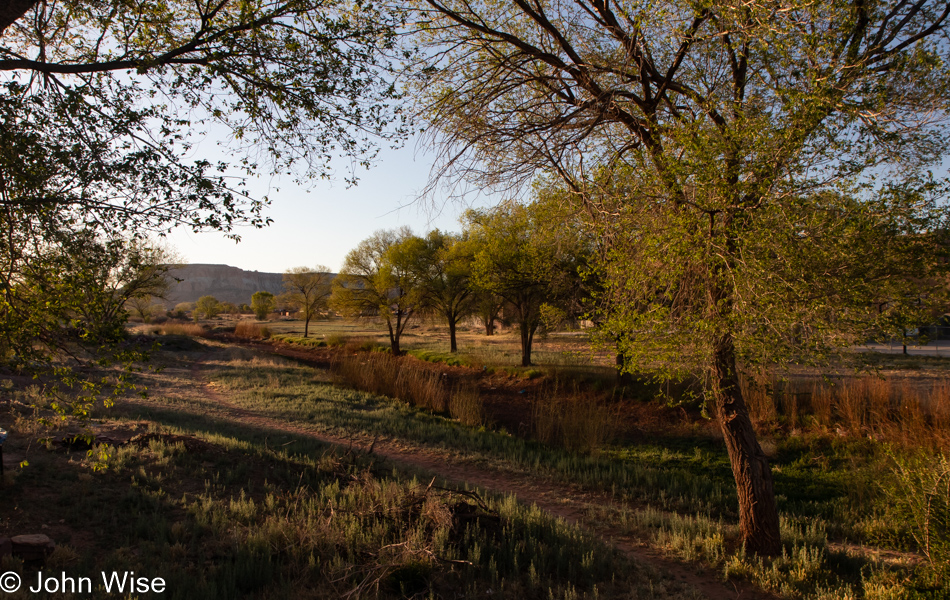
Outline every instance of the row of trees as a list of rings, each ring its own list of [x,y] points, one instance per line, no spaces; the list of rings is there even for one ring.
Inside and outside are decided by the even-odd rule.
[[[568,217],[556,203],[541,195],[537,200],[528,205],[508,202],[489,210],[470,210],[464,216],[462,234],[453,234],[435,230],[422,237],[415,235],[408,229],[378,231],[362,242],[346,256],[340,275],[334,281],[330,303],[339,313],[352,316],[377,314],[384,318],[388,327],[392,352],[400,355],[400,339],[411,319],[423,313],[437,314],[448,326],[451,352],[457,352],[456,328],[463,318],[475,314],[481,317],[490,336],[503,308],[519,326],[523,366],[530,365],[533,340],[537,329],[544,324],[553,325],[567,317],[581,315],[586,263],[591,249],[578,228],[568,226]]]

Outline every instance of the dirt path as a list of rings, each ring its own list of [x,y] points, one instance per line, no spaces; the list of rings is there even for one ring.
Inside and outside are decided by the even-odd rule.
[[[722,582],[717,575],[694,563],[684,563],[669,559],[659,551],[632,537],[618,535],[608,527],[592,524],[585,514],[588,507],[610,505],[612,500],[602,495],[586,492],[574,487],[528,476],[524,477],[475,465],[458,463],[442,453],[426,448],[380,440],[373,443],[372,451],[375,455],[401,465],[423,469],[456,484],[466,483],[497,493],[514,495],[523,504],[536,505],[543,510],[568,522],[585,528],[616,548],[637,560],[669,574],[674,578],[698,590],[703,596],[712,600],[756,599],[769,600],[776,598],[743,582]],[[306,436],[326,443],[347,447],[355,446],[353,439],[303,429],[240,407],[232,403],[211,384],[202,371],[202,358],[191,365],[191,375],[207,399],[225,411],[226,418],[245,424]]]

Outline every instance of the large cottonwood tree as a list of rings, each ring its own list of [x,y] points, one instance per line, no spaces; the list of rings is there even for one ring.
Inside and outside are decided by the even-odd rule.
[[[742,539],[749,550],[769,554],[780,552],[779,524],[768,462],[756,439],[737,381],[740,366],[757,338],[744,283],[756,279],[757,289],[784,284],[760,269],[743,270],[750,252],[767,247],[770,230],[788,239],[801,219],[822,220],[841,206],[820,210],[829,193],[878,203],[880,210],[905,210],[879,229],[915,239],[939,224],[944,185],[926,172],[945,155],[943,127],[948,105],[948,3],[937,0],[866,1],[859,0],[703,2],[668,0],[644,3],[601,0],[470,2],[466,0],[420,0],[413,2],[420,38],[430,45],[420,85],[432,137],[444,149],[438,175],[505,187],[520,186],[542,170],[558,174],[596,221],[617,224],[610,234],[650,269],[615,261],[613,275],[649,299],[671,295],[669,302],[645,302],[660,317],[693,341],[683,348],[707,378],[737,481]],[[628,169],[624,193],[603,202],[603,172]],[[642,229],[621,229],[629,211]]]
[[[422,299],[427,309],[437,314],[444,320],[448,327],[450,342],[450,352],[457,353],[457,326],[462,319],[474,311],[473,300],[475,293],[472,283],[472,247],[464,236],[443,232],[437,229],[429,232],[425,237],[415,237],[407,242],[406,251],[422,293]]]
[[[355,0],[215,0],[191,2],[0,0],[0,232],[0,262],[5,266],[0,287],[0,361],[24,369],[49,371],[58,352],[74,355],[77,342],[95,350],[110,340],[70,336],[62,314],[50,309],[51,301],[34,293],[36,267],[75,249],[74,238],[90,241],[85,249],[134,247],[137,238],[183,226],[196,230],[219,230],[234,237],[237,225],[266,226],[267,197],[253,197],[243,184],[249,176],[291,174],[300,179],[330,176],[330,159],[341,154],[354,165],[370,163],[379,139],[401,137],[398,113],[392,102],[398,96],[386,74],[399,14],[377,11],[373,5]],[[83,279],[84,272],[44,271],[45,286],[58,274],[56,304],[78,304],[85,290],[72,284]],[[44,340],[61,340],[57,351],[28,361],[40,323]],[[209,152],[196,150],[196,141],[215,138],[226,148],[221,161],[208,160]],[[124,314],[116,313],[109,331],[120,331]],[[32,314],[35,327],[18,317]],[[77,270],[86,263],[64,262]]]

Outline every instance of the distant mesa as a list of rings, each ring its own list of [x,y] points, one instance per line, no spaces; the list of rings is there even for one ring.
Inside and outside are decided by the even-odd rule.
[[[277,295],[285,291],[283,284],[283,273],[275,273],[248,271],[235,267],[217,264],[189,264],[169,271],[170,277],[182,280],[177,283],[173,280],[165,302],[171,306],[183,302],[194,302],[203,296],[210,295],[223,302],[230,302],[238,305],[250,302],[252,294],[259,291],[267,291]]]

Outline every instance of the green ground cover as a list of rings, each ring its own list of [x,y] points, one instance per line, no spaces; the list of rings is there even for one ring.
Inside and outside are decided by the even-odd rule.
[[[877,560],[856,546],[873,545],[900,552],[914,549],[910,516],[901,512],[891,496],[898,485],[888,447],[872,440],[818,436],[784,436],[770,440],[787,556],[767,564],[745,556],[734,544],[736,501],[728,460],[721,442],[708,436],[674,436],[611,448],[596,455],[571,453],[497,431],[465,427],[444,417],[414,410],[401,402],[333,386],[315,376],[313,370],[283,360],[251,369],[247,360],[217,362],[213,378],[237,405],[316,431],[363,432],[367,437],[381,436],[439,448],[470,460],[483,461],[517,473],[532,473],[610,493],[638,508],[596,514],[651,539],[682,558],[703,560],[730,574],[744,576],[768,588],[795,597],[939,597],[947,591],[935,584],[937,575],[926,566]]]

